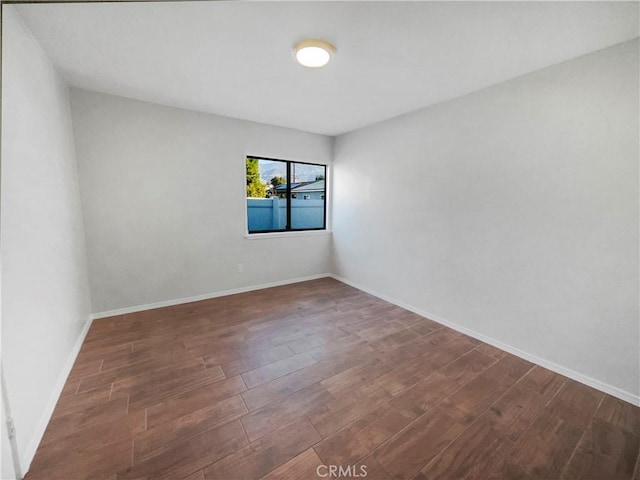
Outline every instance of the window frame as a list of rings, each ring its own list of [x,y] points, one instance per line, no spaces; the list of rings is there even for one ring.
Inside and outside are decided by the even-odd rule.
[[[245,229],[247,237],[253,237],[257,238],[261,235],[267,235],[298,234],[307,232],[312,233],[316,232],[320,233],[324,232],[328,232],[327,223],[327,219],[328,173],[329,165],[321,163],[316,163],[304,161],[291,160],[246,154],[244,158],[245,166],[248,159],[273,161],[284,162],[286,165],[286,186],[285,199],[287,200],[286,209],[286,222],[285,229],[265,230],[249,230],[248,198],[245,191]],[[291,228],[292,213],[291,198],[292,200],[291,183],[291,164],[296,164],[311,165],[315,167],[322,167],[324,170],[324,176],[325,186],[324,193],[321,197],[323,204],[323,226],[315,228]]]

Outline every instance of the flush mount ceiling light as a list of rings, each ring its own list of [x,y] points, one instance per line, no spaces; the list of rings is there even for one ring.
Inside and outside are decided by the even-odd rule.
[[[316,39],[311,39],[298,42],[293,48],[293,52],[296,59],[303,66],[311,68],[317,68],[325,66],[330,60],[332,55],[336,53],[336,48],[328,42]]]

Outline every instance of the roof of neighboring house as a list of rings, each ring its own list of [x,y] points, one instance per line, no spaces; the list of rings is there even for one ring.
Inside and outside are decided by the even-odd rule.
[[[285,192],[287,188],[287,184],[280,184],[275,187],[275,190],[279,192]],[[298,183],[293,183],[291,184],[291,188],[293,189],[310,182],[296,182]]]
[[[291,190],[297,192],[310,192],[325,191],[325,180],[318,180],[320,181],[308,182],[297,182],[291,184]],[[285,192],[287,188],[287,184],[282,184],[275,187],[276,192]]]
[[[296,187],[292,186],[292,190],[295,190],[295,192],[310,192],[325,191],[325,179],[313,182],[304,184],[300,186]]]

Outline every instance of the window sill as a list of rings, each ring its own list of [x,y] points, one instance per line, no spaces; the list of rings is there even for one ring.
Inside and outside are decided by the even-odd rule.
[[[266,239],[284,237],[293,237],[310,236],[327,235],[331,235],[331,230],[315,230],[303,231],[281,232],[260,233],[250,234],[246,233],[244,237],[249,240]]]

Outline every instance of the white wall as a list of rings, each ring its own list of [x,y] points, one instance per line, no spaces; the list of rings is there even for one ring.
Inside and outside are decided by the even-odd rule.
[[[2,111],[1,231],[2,259],[2,363],[24,472],[41,437],[69,368],[69,360],[88,320],[91,309],[87,273],[86,255],[67,90],[38,44],[23,24],[13,8],[5,6],[3,18]]]
[[[94,312],[103,312],[322,274],[329,272],[330,238],[328,234],[266,239],[246,239],[245,156],[249,154],[278,158],[323,163],[331,162],[333,140],[329,137],[173,108],[83,90],[71,89],[71,101],[83,205],[85,214],[90,276]],[[244,273],[237,272],[238,263],[244,264]]]
[[[7,416],[6,411],[7,407],[7,403],[2,397],[1,420],[2,424],[1,429],[0,445],[1,449],[0,466],[0,479],[5,480],[15,480],[18,475],[14,467],[14,461],[13,450],[11,445],[11,441],[7,424]]]
[[[624,397],[639,400],[638,169],[638,40],[634,40],[441,104],[338,137],[334,150],[334,272],[350,281],[535,356],[603,384]]]

